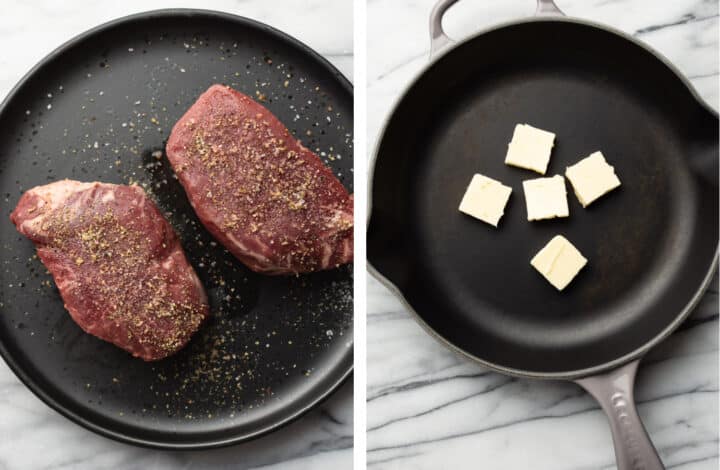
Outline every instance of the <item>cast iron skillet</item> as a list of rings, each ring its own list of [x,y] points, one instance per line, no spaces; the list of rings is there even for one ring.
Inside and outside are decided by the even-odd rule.
[[[400,297],[428,332],[455,350],[499,372],[521,377],[574,380],[596,397],[610,418],[619,469],[663,467],[638,417],[633,401],[633,380],[640,357],[669,334],[686,318],[712,277],[718,259],[718,119],[669,63],[625,34],[581,20],[565,18],[550,0],[537,1],[540,17],[498,26],[452,46],[440,25],[442,14],[455,0],[440,0],[431,16],[432,56],[442,52],[406,90],[387,122],[377,147],[371,186],[372,207],[368,227],[368,256],[372,273]],[[521,181],[538,175],[504,165],[504,157],[515,123],[528,123],[558,133],[547,175],[564,174],[565,167],[601,149],[622,179],[621,187],[584,210],[570,190],[570,218],[527,223]],[[513,187],[508,208],[497,230],[456,210],[471,176],[478,171]],[[555,234],[564,234],[590,261],[564,292],[557,292],[528,262]]]
[[[0,107],[0,187],[3,193],[0,236],[0,352],[15,373],[40,398],[70,419],[106,436],[136,444],[168,448],[201,448],[230,444],[261,435],[297,417],[321,401],[350,374],[352,366],[352,280],[350,267],[301,277],[269,277],[252,273],[214,242],[198,222],[162,151],[172,126],[201,93],[213,83],[224,83],[263,101],[309,148],[325,153],[327,161],[350,190],[352,183],[352,89],[350,83],[321,56],[289,36],[255,21],[222,13],[194,10],[165,10],[139,14],[111,22],[80,35],[53,52],[22,79]],[[113,346],[82,332],[67,314],[49,275],[34,255],[32,244],[17,233],[7,217],[24,190],[61,178],[119,183],[140,182],[158,203],[180,235],[184,249],[203,282],[210,297],[212,318],[186,349],[175,356],[157,363],[144,363]]]

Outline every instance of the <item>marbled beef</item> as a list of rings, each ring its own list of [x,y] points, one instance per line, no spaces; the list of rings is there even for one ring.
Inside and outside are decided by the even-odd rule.
[[[204,92],[174,127],[166,147],[168,157],[198,217],[206,227],[226,248],[251,269],[268,274],[294,274],[333,268],[353,260],[353,199],[330,169],[312,152],[303,146],[271,112],[245,95],[226,86],[214,85]]]
[[[162,359],[176,352],[184,346],[209,313],[205,291],[192,267],[188,262],[173,229],[140,187],[65,180],[27,190],[10,217],[19,232],[31,239],[36,246],[38,255],[53,277],[68,311],[76,323],[87,332],[112,343],[147,361]]]

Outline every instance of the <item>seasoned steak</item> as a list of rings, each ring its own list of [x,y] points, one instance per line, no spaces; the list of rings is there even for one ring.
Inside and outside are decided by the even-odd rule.
[[[232,253],[252,270],[267,274],[283,274],[302,273],[333,268],[353,260],[353,204],[352,197],[320,158],[302,145],[271,112],[245,95],[226,86],[212,85],[174,126],[167,145],[167,155],[199,218],[208,230]]]
[[[147,361],[162,359],[182,349],[209,313],[206,294],[196,274],[186,258],[175,232],[156,207],[140,187],[65,180],[27,190],[10,217],[19,232],[31,239],[36,246],[38,256],[52,275],[67,309],[75,322],[88,333],[110,342]]]

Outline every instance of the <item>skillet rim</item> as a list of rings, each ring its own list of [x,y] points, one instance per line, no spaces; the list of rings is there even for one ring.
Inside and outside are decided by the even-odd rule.
[[[367,260],[367,271],[391,292],[402,304],[420,326],[433,338],[455,353],[502,374],[520,378],[559,380],[574,380],[595,375],[615,369],[643,356],[652,348],[672,334],[692,312],[709,286],[718,268],[718,258],[720,254],[720,239],[708,270],[700,285],[686,305],[666,327],[652,339],[629,353],[604,363],[581,369],[559,372],[540,372],[503,366],[481,358],[455,345],[431,327],[411,305],[398,287],[373,266],[368,251]],[[506,21],[483,29],[461,40],[452,42],[433,57],[419,70],[398,96],[384,120],[374,146],[373,153],[368,165],[368,203],[365,232],[369,231],[372,214],[373,185],[376,165],[379,155],[380,148],[396,111],[414,87],[436,63],[459,47],[480,38],[487,33],[513,26],[537,22],[552,23],[570,23],[590,27],[619,37],[651,54],[671,71],[680,81],[690,93],[696,104],[718,120],[718,112],[709,105],[698,93],[692,84],[675,65],[659,52],[631,35],[613,27],[582,18],[562,16],[537,16]]]
[[[328,371],[325,378],[331,382],[327,387],[316,386],[321,393],[307,392],[312,397],[308,404],[283,417],[252,432],[229,433],[230,428],[209,432],[189,432],[187,441],[173,441],[174,433],[165,433],[166,439],[141,438],[112,428],[65,407],[40,385],[13,357],[4,344],[0,340],[0,356],[23,385],[46,405],[74,423],[97,434],[121,443],[159,450],[205,450],[225,447],[257,439],[292,423],[324,402],[351,377],[354,367],[354,339],[349,339],[350,346],[343,348],[337,367]],[[303,59],[313,61],[325,69],[349,96],[354,96],[352,82],[326,58],[296,38],[278,29],[254,19],[222,11],[198,8],[164,8],[143,11],[122,16],[109,20],[75,35],[52,50],[28,70],[10,90],[0,104],[0,116],[7,108],[29,81],[43,68],[60,57],[70,49],[110,29],[124,24],[161,18],[171,19],[200,17],[230,22],[254,29],[300,51]],[[233,435],[223,438],[202,437],[223,432]],[[350,331],[354,331],[354,319],[349,326]]]

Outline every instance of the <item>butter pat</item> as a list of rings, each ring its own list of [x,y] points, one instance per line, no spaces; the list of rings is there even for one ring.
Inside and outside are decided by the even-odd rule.
[[[600,197],[621,185],[620,181],[616,175],[613,167],[607,163],[602,153],[598,151],[566,169],[566,175],[571,184],[578,199],[584,208]]]
[[[556,175],[552,177],[540,178],[523,181],[523,187],[525,196],[528,218],[529,221],[548,219],[559,217],[568,217],[569,213],[567,199],[567,194],[564,179],[561,175]]]
[[[526,124],[517,124],[514,131],[512,139],[508,146],[508,151],[504,162],[508,165],[530,170],[545,175],[554,143],[555,134],[544,130],[538,129]]]
[[[504,213],[504,209],[510,196],[512,189],[493,179],[480,174],[475,174],[470,183],[459,206],[460,211],[496,227],[500,219]]]
[[[585,265],[587,261],[577,249],[566,239],[563,236],[557,235],[543,248],[539,251],[531,261],[531,265],[537,270],[555,287],[561,291],[568,285]]]

